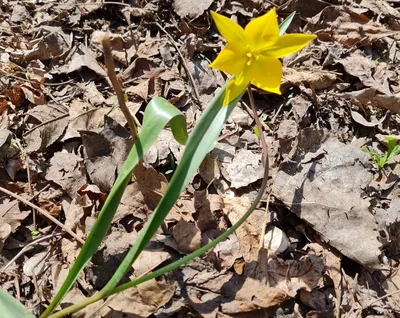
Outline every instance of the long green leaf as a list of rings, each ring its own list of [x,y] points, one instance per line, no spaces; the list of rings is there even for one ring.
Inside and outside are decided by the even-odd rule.
[[[219,91],[202,116],[195,126],[189,137],[182,159],[175,172],[166,191],[149,220],[139,234],[135,243],[130,250],[111,279],[99,293],[98,297],[102,297],[110,293],[130,269],[133,263],[146,246],[157,230],[193,176],[206,155],[213,149],[216,143],[223,126],[234,107],[240,99],[240,97],[233,101],[227,106],[222,106],[226,86]]]
[[[164,195],[148,221],[137,237],[136,241],[122,262],[114,275],[101,291],[81,303],[65,309],[51,316],[50,318],[58,318],[81,309],[84,305],[106,297],[110,294],[118,283],[130,269],[133,263],[146,246],[164,220],[172,207],[193,176],[206,155],[214,148],[221,130],[228,117],[236,104],[240,100],[241,96],[235,100],[228,106],[222,106],[226,84],[217,94],[204,112],[202,116],[195,126],[188,139],[185,150],[180,163],[177,168]]]
[[[143,125],[138,139],[135,143],[119,173],[118,177],[108,196],[106,201],[85,243],[82,248],[65,281],[45,312],[40,317],[48,317],[51,312],[55,309],[72,286],[76,280],[79,274],[86,266],[100,245],[109,228],[117,209],[125,189],[131,178],[134,169],[138,162],[149,149],[163,128],[170,122],[171,129],[177,141],[184,145],[187,139],[186,122],[185,118],[180,111],[167,101],[161,97],[157,97],[152,100],[145,109]]]
[[[285,34],[293,19],[296,13],[296,11],[294,11],[284,20],[282,22],[279,26],[279,32],[280,36],[284,35]]]
[[[0,309],[1,317],[4,318],[35,318],[35,316],[28,311],[22,304],[7,292],[1,288],[0,289]]]

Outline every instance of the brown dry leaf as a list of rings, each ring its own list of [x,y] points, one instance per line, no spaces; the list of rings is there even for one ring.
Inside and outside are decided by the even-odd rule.
[[[78,131],[83,130],[93,130],[99,128],[104,122],[104,115],[112,108],[94,108],[89,104],[78,99],[74,99],[70,104],[69,109],[69,116],[70,118],[67,129],[63,138],[63,140],[67,140],[72,138],[81,137]]]
[[[350,55],[343,59],[338,60],[337,63],[341,64],[344,68],[347,73],[353,76],[358,77],[365,86],[370,87],[375,89],[382,94],[386,94],[390,95],[391,93],[388,87],[384,86],[372,77],[372,70],[375,66],[372,62],[371,58],[366,57],[360,50],[351,53]]]
[[[84,92],[83,96],[84,100],[90,103],[91,105],[96,106],[102,106],[105,101],[105,99],[103,95],[98,90],[95,83],[92,81],[87,84],[79,85],[83,88]],[[101,109],[102,108],[98,109],[101,110]]]
[[[354,91],[342,93],[332,94],[331,95],[351,100],[362,106],[367,105],[385,109],[392,112],[396,114],[400,114],[400,93],[392,95],[387,95],[379,94],[375,89],[371,88],[368,88],[357,91]]]
[[[239,250],[245,262],[244,273],[248,276],[258,279],[259,281],[266,282],[267,274],[268,253],[263,249],[260,250],[260,236],[262,232],[262,225],[266,220],[267,216],[263,210],[256,209],[247,219],[235,232],[238,238],[240,248]],[[245,196],[231,198],[224,198],[225,206],[223,211],[228,217],[231,223],[234,224],[247,212],[251,204],[250,199]]]
[[[116,295],[108,304],[108,306],[115,311],[119,311],[129,315],[130,314],[139,317],[149,317],[161,307],[170,301],[175,291],[175,286],[170,285],[159,282],[153,279],[137,286],[124,291]]]
[[[91,45],[100,51],[103,51],[102,44],[101,42],[104,36],[108,36],[110,40],[111,47],[113,58],[124,66],[128,66],[132,58],[136,53],[136,51],[134,47],[134,43],[133,39],[127,39],[129,40],[124,39],[122,35],[108,32],[94,31],[91,36]]]
[[[172,235],[176,242],[178,250],[183,253],[186,254],[193,252],[201,247],[201,233],[199,229],[195,224],[188,222],[181,218],[178,223],[174,227],[172,231]]]
[[[131,137],[128,131],[117,123],[110,117],[105,117],[105,128],[98,131],[86,131],[80,130],[79,132],[82,138],[82,142],[84,146],[85,154],[85,165],[91,181],[99,187],[101,191],[106,192],[111,188],[116,178],[116,174],[122,166],[133,144]]]
[[[84,67],[85,67],[91,70],[105,79],[107,77],[107,73],[98,63],[93,52],[82,44],[81,44],[76,51],[72,57],[68,69],[68,73],[73,73],[71,72],[80,71]]]
[[[134,270],[134,275],[136,278],[146,274],[150,272],[157,267],[167,260],[171,257],[169,253],[161,250],[162,246],[155,250],[155,246],[151,246],[148,250],[143,250],[140,254],[137,259],[132,266]],[[153,242],[149,243],[152,244]]]
[[[263,178],[264,173],[264,169],[261,164],[262,155],[249,150],[243,149],[238,149],[231,163],[222,163],[222,165],[225,169],[230,179],[232,188],[239,188],[247,186]]]
[[[299,134],[298,147],[290,162],[286,163],[276,175],[273,192],[276,197],[295,214],[309,224],[322,236],[325,241],[353,260],[371,269],[380,268],[379,256],[381,245],[377,238],[378,234],[374,218],[369,210],[370,201],[362,197],[362,189],[366,188],[372,179],[372,175],[366,168],[369,164],[369,155],[363,152],[357,147],[340,143],[339,141],[323,132],[312,129],[305,129]]]
[[[24,23],[31,21],[32,18],[25,6],[20,4],[17,4],[13,6],[13,10],[11,14],[10,21],[15,24],[20,24],[18,23],[26,22]]]
[[[83,195],[77,194],[71,202],[67,209],[64,205],[65,220],[64,224],[66,228],[71,230],[81,237],[84,237],[88,231],[88,229],[85,229],[85,219],[87,215],[91,210],[93,203],[86,194]]]
[[[40,85],[33,83],[26,83],[21,85],[21,88],[23,92],[26,99],[30,102],[35,105],[44,105],[45,103],[45,96],[43,92],[42,87],[40,87]]]
[[[260,237],[262,230],[263,219],[267,218],[264,211],[256,209],[244,223],[235,232],[239,240],[241,255],[242,253],[244,260],[248,263],[257,261],[259,254],[259,247]],[[231,223],[234,224],[245,214],[251,205],[250,199],[246,196],[240,196],[242,197],[224,198],[225,207],[223,211],[228,217]]]
[[[25,97],[22,89],[21,86],[17,85],[14,85],[11,89],[7,89],[6,92],[7,95],[10,99],[13,105],[17,107],[20,107],[23,103],[25,99]]]
[[[270,287],[259,281],[242,275],[242,276],[228,272],[219,272],[209,263],[207,263],[203,260],[196,260],[196,262],[191,261],[183,266],[182,271],[183,279],[186,283],[187,289],[191,304],[200,315],[207,318],[218,317],[216,313],[235,314],[249,312],[278,305],[288,298],[287,294],[283,290],[274,287]]]
[[[290,87],[295,86],[300,86],[304,85],[306,86],[310,86],[315,89],[323,89],[331,87],[337,79],[338,75],[335,73],[330,72],[321,70],[306,70],[287,68],[283,68],[283,77],[281,87],[282,91],[284,91]]]
[[[345,6],[329,6],[324,9],[317,15],[310,19],[305,28],[307,30],[314,34],[318,35],[319,40],[323,41],[338,42],[346,48],[350,48],[354,46],[359,47],[368,45],[377,40],[385,37],[398,34],[398,32],[393,32],[383,27],[375,25],[372,21],[369,21],[367,17],[362,14],[357,14],[349,8]]]
[[[214,0],[205,0],[201,1],[191,0],[174,0],[174,2],[173,7],[176,13],[182,18],[188,17],[192,19],[194,19],[198,17],[203,14],[203,12],[209,8],[213,1]]]
[[[40,122],[40,125],[34,127],[26,133],[24,137],[27,144],[26,151],[28,153],[39,152],[43,151],[48,147],[61,138],[68,124],[68,114],[66,108],[59,105],[54,105],[48,104],[46,105],[39,105],[28,111],[28,114]]]
[[[324,264],[322,258],[312,255],[306,255],[297,260],[288,260],[284,261],[280,259],[272,258],[268,259],[268,277],[270,286],[276,287],[286,292],[288,296],[295,297],[298,291],[302,289],[309,291],[315,288],[323,286],[323,278]]]
[[[241,245],[237,236],[232,234],[224,241],[218,244],[214,247],[213,252],[219,261],[218,263],[221,269],[229,269],[235,264],[236,260],[243,256],[240,250]]]
[[[30,214],[30,211],[21,211],[19,206],[19,202],[16,200],[9,201],[8,199],[4,199],[0,204],[0,251],[3,249],[4,243],[11,233],[15,232],[18,228],[23,220]]]
[[[395,18],[400,19],[400,15],[399,11],[394,8],[387,3],[387,1],[383,0],[362,0],[359,5],[363,7],[367,8],[375,13],[375,14],[380,15],[382,14],[387,17],[391,17]]]
[[[369,121],[364,118],[360,113],[352,110],[351,113],[353,120],[362,125],[366,127],[374,127],[380,125],[386,118],[389,112],[388,112],[379,120]]]
[[[76,193],[83,185],[87,184],[86,171],[83,163],[83,159],[76,155],[72,153],[62,152],[56,152],[50,160],[50,166],[47,171],[45,176],[46,180],[52,181],[61,186],[61,188],[67,192],[71,198],[75,197]]]
[[[34,60],[46,61],[46,60],[59,58],[63,55],[69,50],[70,46],[68,42],[68,37],[63,33],[54,32],[46,35],[43,38],[34,40],[28,45],[32,47],[32,49],[21,52],[20,57],[18,52],[14,52],[14,58],[21,59],[24,63],[28,63]]]

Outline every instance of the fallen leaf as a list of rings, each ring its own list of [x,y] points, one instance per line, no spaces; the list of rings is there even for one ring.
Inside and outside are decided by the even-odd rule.
[[[0,246],[0,250],[3,250],[4,243],[11,233],[15,232],[18,228],[23,220],[30,214],[30,211],[21,211],[19,206],[19,202],[15,200],[11,201],[7,199],[3,199],[0,203],[0,227],[1,231]]]
[[[331,87],[337,79],[337,74],[331,72],[319,70],[305,70],[289,68],[284,68],[282,81],[281,88],[283,91],[293,86],[299,86],[303,85],[310,86],[315,89],[323,89]]]
[[[105,117],[105,127],[100,130],[88,131],[79,130],[79,132],[82,138],[85,154],[85,165],[91,181],[99,187],[101,191],[105,192],[109,191],[114,183],[116,176],[116,174],[122,166],[133,144],[132,139],[128,131],[117,123],[110,117]]]
[[[400,13],[396,9],[389,5],[386,1],[382,0],[362,0],[359,5],[363,7],[367,8],[372,11],[376,14],[379,15],[383,14],[382,15],[395,18],[400,19]]]
[[[261,164],[262,158],[262,154],[256,154],[249,150],[243,149],[239,149],[235,155],[231,163],[224,163],[222,164],[229,176],[231,183],[231,188],[238,188],[242,187],[247,186],[263,178],[264,173],[264,169]]]
[[[74,198],[76,193],[82,185],[87,184],[86,171],[84,167],[83,159],[76,155],[72,153],[62,152],[56,152],[50,160],[50,166],[47,171],[45,176],[46,180],[52,181],[61,186],[61,188],[67,192],[71,198]]]
[[[276,197],[295,214],[309,224],[322,236],[325,241],[353,260],[371,269],[381,267],[378,258],[380,254],[380,246],[375,221],[369,210],[370,202],[362,197],[362,189],[366,188],[372,179],[372,174],[365,168],[369,163],[369,155],[363,152],[357,147],[343,144],[321,132],[311,129],[303,129],[300,134],[296,156],[292,156],[291,162],[284,165],[275,177],[273,192]],[[344,196],[347,200],[341,200]]]
[[[29,115],[40,121],[39,125],[34,127],[26,133],[24,137],[27,144],[25,151],[28,153],[41,152],[61,138],[68,124],[69,119],[65,107],[61,107],[60,105],[54,105],[48,104],[46,105],[40,105],[35,107],[28,112]]]
[[[177,244],[178,249],[183,253],[187,254],[193,252],[201,247],[201,232],[195,224],[188,222],[182,219],[173,227],[172,234]]]
[[[22,86],[16,85],[6,91],[6,92],[11,101],[14,106],[19,107],[22,105],[25,99],[24,93],[21,87]]]
[[[389,36],[397,35],[399,32],[393,32],[383,27],[378,26],[368,19],[365,15],[356,13],[346,6],[329,6],[325,8],[318,14],[309,20],[305,28],[305,29],[317,35],[320,41],[338,42],[348,49],[354,46],[359,47],[369,45],[379,39]]]
[[[107,305],[115,311],[119,311],[125,314],[129,314],[140,317],[149,317],[161,307],[165,305],[172,297],[175,290],[174,286],[158,282],[155,279],[144,282],[139,285],[124,291],[116,295]]]
[[[182,18],[189,17],[189,18],[194,19],[198,17],[203,14],[203,12],[209,8],[213,1],[211,0],[198,1],[192,0],[174,0],[173,7],[176,13]]]
[[[97,62],[93,52],[82,44],[81,44],[76,51],[72,57],[68,69],[68,73],[79,71],[84,67],[85,67],[91,70],[105,79],[107,77],[107,73]]]
[[[391,94],[388,88],[384,86],[372,77],[372,68],[374,68],[374,64],[373,64],[371,59],[365,56],[361,51],[357,50],[351,54],[347,57],[343,59],[338,60],[337,63],[342,64],[344,68],[347,73],[353,76],[358,77],[365,86],[370,87],[375,89],[379,92],[383,94]]]
[[[387,118],[388,112],[380,119],[379,120],[371,121],[371,122],[366,120],[360,113],[352,110],[351,113],[353,120],[362,125],[366,127],[374,127],[379,125],[384,122],[385,119]]]

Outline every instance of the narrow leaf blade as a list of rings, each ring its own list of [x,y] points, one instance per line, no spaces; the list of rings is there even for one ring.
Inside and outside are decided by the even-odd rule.
[[[171,128],[178,142],[184,144],[187,138],[186,123],[185,118],[181,112],[166,100],[160,97],[155,97],[148,105],[145,111],[143,125],[138,138],[128,156],[122,168],[92,229],[75,262],[71,268],[69,273],[65,281],[56,295],[46,310],[41,317],[48,317],[57,306],[75,282],[80,272],[85,268],[100,245],[108,230],[115,214],[125,189],[131,178],[134,169],[138,162],[149,149],[163,128],[171,121]]]
[[[4,318],[35,318],[35,316],[28,311],[21,303],[7,292],[1,288],[0,289],[0,309],[1,317]]]

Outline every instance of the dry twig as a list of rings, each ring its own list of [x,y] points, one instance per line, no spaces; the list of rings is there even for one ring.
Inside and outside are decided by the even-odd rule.
[[[138,136],[136,124],[133,117],[125,103],[125,99],[123,90],[121,85],[116,75],[114,68],[114,63],[111,50],[111,46],[109,37],[105,36],[102,40],[102,44],[104,53],[105,63],[107,68],[107,72],[115,92],[117,96],[119,105],[128,123],[134,142],[136,141]]]
[[[65,227],[66,226],[52,216],[45,210],[41,208],[27,200],[16,194],[2,187],[0,187],[0,191],[20,201],[26,205],[33,208],[37,211],[42,214],[47,218],[64,230],[66,232],[76,239],[79,243],[84,244],[84,241],[75,233],[69,229]]]

